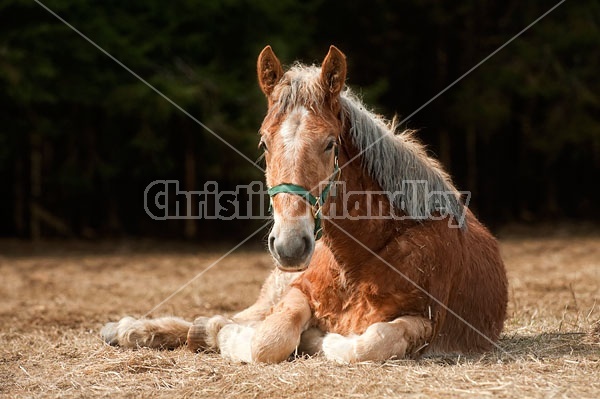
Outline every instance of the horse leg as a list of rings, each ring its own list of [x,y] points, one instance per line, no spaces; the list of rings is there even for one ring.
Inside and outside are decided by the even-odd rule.
[[[392,321],[376,323],[368,327],[364,334],[345,337],[334,333],[327,334],[324,338],[322,345],[323,352],[327,359],[343,363],[349,363],[365,361],[383,361],[393,357],[402,358],[419,350],[425,346],[432,336],[432,325],[430,320],[422,317],[414,316],[403,316]]]
[[[255,304],[233,316],[232,320],[237,323],[246,324],[256,321],[264,320],[271,312],[272,308],[281,301],[284,296],[290,289],[290,284],[302,273],[297,273],[283,272],[275,268],[267,278],[262,287],[258,298]]]
[[[183,319],[174,317],[166,317],[154,319],[142,319],[138,320],[131,317],[124,317],[118,322],[107,323],[101,330],[101,335],[104,341],[111,345],[126,347],[130,348],[143,347],[166,349],[173,349],[183,345],[186,341],[187,334],[191,324]]]
[[[324,332],[318,328],[312,326],[302,333],[300,341],[297,350],[299,354],[312,356],[321,353],[322,351],[323,340],[325,336]]]
[[[222,326],[232,322],[220,316],[216,316],[212,318],[200,317],[192,323],[176,317],[166,317],[154,319],[135,319],[131,317],[124,317],[120,321],[107,323],[101,330],[101,335],[104,341],[111,345],[131,348],[144,347],[163,349],[172,349],[184,345],[187,341],[190,349],[194,351],[201,349],[217,349],[216,337]],[[289,289],[289,284],[296,278],[299,273],[284,273],[276,269],[266,280],[256,303],[233,317],[234,322],[246,324],[263,320],[273,307]]]
[[[311,313],[308,301],[302,292],[292,287],[268,316],[261,322],[252,326],[233,323],[224,325],[219,332],[217,339],[219,348],[223,356],[233,360],[249,362],[276,363],[287,359],[299,345],[301,334],[306,329],[311,318]]]
[[[111,345],[130,348],[145,347],[159,349],[173,349],[183,345],[187,342],[190,350],[195,351],[202,349],[217,349],[216,337],[223,325],[233,323],[221,315],[210,318],[206,317],[199,317],[192,323],[176,317],[165,317],[154,319],[135,319],[131,317],[124,317],[118,322],[107,323],[101,330],[101,335],[105,342]]]
[[[247,345],[243,343],[249,340],[253,331],[252,327],[263,320],[272,312],[273,306],[280,302],[283,296],[289,291],[291,282],[297,278],[300,273],[292,273],[282,272],[278,269],[274,269],[265,281],[256,302],[248,308],[234,315],[230,320],[218,315],[212,318],[202,317],[196,319],[188,331],[187,340],[188,348],[193,352],[204,349],[221,350],[226,356],[236,360],[247,361],[250,356],[244,350]],[[218,336],[222,328],[228,325],[219,341]]]

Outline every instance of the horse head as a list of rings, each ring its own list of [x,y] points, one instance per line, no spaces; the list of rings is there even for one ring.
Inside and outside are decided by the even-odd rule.
[[[315,241],[321,237],[321,209],[328,197],[329,191],[339,171],[337,163],[338,146],[342,128],[340,96],[346,78],[346,63],[344,54],[332,45],[320,68],[296,65],[284,74],[280,61],[268,45],[259,55],[257,66],[259,84],[268,101],[268,111],[260,130],[260,146],[265,153],[266,167],[266,181],[269,188],[274,222],[268,241],[269,250],[282,271],[301,271],[307,268],[315,247]]]

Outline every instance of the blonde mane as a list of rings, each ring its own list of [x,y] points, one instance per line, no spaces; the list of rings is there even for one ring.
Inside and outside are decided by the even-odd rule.
[[[341,93],[342,123],[354,146],[359,150],[363,167],[385,192],[395,195],[389,198],[395,208],[416,219],[423,219],[435,212],[452,215],[460,221],[464,213],[460,194],[438,161],[427,155],[425,148],[414,136],[412,131],[404,131],[397,133],[398,127],[394,121],[389,121],[369,110],[347,86]],[[321,85],[321,69],[316,66],[306,66],[296,62],[283,76],[275,88],[273,96],[276,100],[269,112],[286,113],[299,106],[303,106],[318,114],[324,104],[326,91]]]

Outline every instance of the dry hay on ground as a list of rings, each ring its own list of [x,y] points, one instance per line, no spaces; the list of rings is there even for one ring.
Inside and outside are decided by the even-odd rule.
[[[587,234],[552,238],[511,236],[502,240],[502,251],[509,272],[510,294],[509,314],[500,345],[505,352],[497,351],[474,357],[451,356],[350,365],[336,365],[317,358],[297,360],[276,365],[237,364],[226,361],[214,354],[192,354],[182,348],[174,351],[124,350],[107,346],[99,339],[98,332],[103,323],[128,315],[142,316],[213,262],[226,251],[206,251],[188,246],[138,242],[89,244],[56,242],[35,245],[10,241],[0,242],[0,396],[7,397],[274,397],[412,397],[435,398],[447,397],[600,398],[600,303],[600,236]],[[174,314],[190,319],[199,315],[230,314],[252,302],[271,266],[269,256],[263,251],[249,250],[233,254],[200,276],[154,312],[153,316]]]

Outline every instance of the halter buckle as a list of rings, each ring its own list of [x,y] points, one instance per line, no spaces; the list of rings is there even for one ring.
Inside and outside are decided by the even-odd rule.
[[[316,219],[320,217],[320,215],[322,208],[321,199],[322,198],[318,197],[315,204],[312,208],[313,208],[313,217]]]

